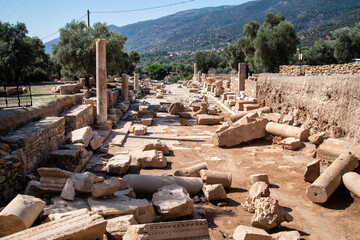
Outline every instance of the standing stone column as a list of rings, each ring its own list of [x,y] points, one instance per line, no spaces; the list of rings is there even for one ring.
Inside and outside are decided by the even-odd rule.
[[[197,77],[197,81],[200,82],[201,76],[201,71],[198,71]]]
[[[194,70],[193,79],[196,81],[198,81],[197,76],[198,71],[197,68],[197,63],[194,63]]]
[[[139,90],[139,74],[134,74],[134,88],[135,90]]]
[[[106,40],[104,39],[96,39],[96,81],[97,103],[97,123],[99,124],[107,122],[107,83],[106,79],[107,75],[106,68]]]
[[[245,91],[245,80],[247,76],[246,69],[246,63],[239,63],[238,66],[238,77],[239,91]]]
[[[124,100],[128,100],[128,78],[126,74],[122,74],[122,96]]]

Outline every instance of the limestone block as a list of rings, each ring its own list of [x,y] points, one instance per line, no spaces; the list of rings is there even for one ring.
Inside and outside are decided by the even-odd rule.
[[[262,106],[259,104],[243,104],[244,111],[249,111],[251,110],[258,109]]]
[[[39,167],[38,172],[40,176],[40,189],[45,193],[61,193],[62,190],[67,180],[67,179],[72,177],[72,173],[67,171],[56,168],[40,168]]]
[[[97,198],[99,198],[111,195],[117,191],[118,191],[121,185],[120,181],[117,178],[113,177],[112,178],[104,180],[103,182],[97,183],[92,185],[91,189],[92,193],[92,197]]]
[[[244,104],[251,104],[255,103],[254,101],[250,100],[237,100],[236,104],[235,105],[235,109],[239,111],[244,111]]]
[[[342,178],[344,184],[346,188],[358,197],[360,197],[360,176],[358,173],[352,172],[347,172],[349,173],[345,173]]]
[[[165,156],[163,155],[162,151],[152,150],[148,150],[150,151],[145,151],[141,152],[139,156],[138,155],[137,160],[138,166],[139,164],[141,168],[148,168],[146,167],[153,168],[165,168],[167,165],[167,160]]]
[[[157,139],[156,142],[149,142],[145,143],[145,145],[143,149],[143,151],[154,150],[154,149],[158,151],[163,151],[161,152],[165,155],[169,155],[170,154],[170,150],[168,146],[164,143],[161,142],[160,139]]]
[[[309,141],[317,146],[318,146],[323,143],[324,139],[324,137],[325,133],[323,132],[321,133],[319,133],[309,136]]]
[[[280,136],[286,138],[291,137],[299,139],[302,141],[306,141],[308,139],[309,135],[309,130],[297,127],[285,125],[286,124],[282,124],[271,122],[269,122],[266,126],[266,132],[267,132],[272,135],[276,136]]]
[[[220,122],[224,120],[224,118],[220,116],[204,114],[200,114],[196,116],[197,118],[197,123],[200,125],[213,125],[220,124]]]
[[[157,208],[162,218],[166,220],[171,219],[175,219],[180,217],[192,215],[194,211],[193,202],[186,190],[186,189],[181,186],[176,184],[171,184],[173,185],[168,185],[161,188],[157,192],[153,194],[152,201]]]
[[[90,141],[89,144],[91,149],[94,150],[98,149],[102,144],[102,140],[101,136],[93,136]]]
[[[349,153],[343,153],[315,180],[306,190],[306,194],[311,201],[317,203],[322,203],[326,202],[331,195],[338,187],[341,183],[341,179],[344,174],[351,171],[356,168],[358,164],[358,160],[353,154]]]
[[[87,200],[91,210],[105,217],[133,214],[137,222],[142,223],[146,223],[154,221],[155,214],[154,210],[151,204],[145,199],[133,199],[126,196],[122,194],[118,194],[118,192],[114,192],[115,197],[110,199],[98,199],[88,198]]]
[[[224,188],[222,184],[214,184],[210,185],[204,185],[202,191],[203,189],[203,192],[208,201],[226,200],[227,196]]]
[[[40,198],[43,196],[43,193],[41,189],[40,188],[40,183],[39,181],[35,181],[33,180],[34,181],[29,181],[25,189],[24,194]]]
[[[279,122],[281,118],[281,114],[277,113],[261,113],[260,118],[267,119],[272,122],[276,122],[277,123]]]
[[[88,126],[73,131],[67,134],[65,139],[66,139],[67,142],[74,143],[83,143],[87,147],[93,135],[92,128]]]
[[[0,237],[8,236],[9,235],[26,229],[30,227],[34,222],[45,207],[46,203],[40,199],[32,196],[18,194],[0,213]]]
[[[147,127],[145,126],[135,126],[134,130],[134,134],[137,135],[145,135],[147,132]]]
[[[179,120],[180,125],[183,126],[188,126],[189,125],[189,121],[185,119],[183,119],[183,118]]]
[[[42,239],[53,240],[61,240],[65,239],[69,240],[86,239],[103,239],[104,234],[107,222],[99,215],[95,213],[87,212],[87,213],[72,215],[42,224],[32,228],[13,234],[4,238],[4,240]]]
[[[271,236],[265,230],[257,228],[247,226],[243,225],[239,225],[235,230],[233,235],[233,239],[236,240],[273,240]]]
[[[180,113],[178,112],[183,112],[185,111],[185,107],[183,103],[179,102],[175,102],[171,104],[168,109],[168,112],[173,115]]]
[[[289,115],[285,115],[282,120],[282,123],[286,125],[293,125],[294,123],[294,119],[293,117]]]
[[[168,111],[170,104],[161,104],[159,110],[159,112],[168,112]]]
[[[139,240],[154,239],[158,240],[181,239],[210,239],[207,221],[206,219],[199,219],[195,220],[191,220],[168,222],[153,223],[134,225],[130,225],[127,231],[123,237],[123,240]]]
[[[251,221],[252,226],[266,230],[268,230],[278,226],[284,221],[289,222],[293,220],[292,216],[287,213],[278,203],[278,201],[270,197],[264,197],[255,200],[255,213]]]
[[[250,175],[251,184],[253,185],[257,182],[265,182],[266,184],[270,184],[269,183],[268,175],[266,174],[252,174],[254,175]]]
[[[228,99],[228,104],[231,108],[231,106],[235,106],[236,104],[236,99]]]
[[[297,139],[293,137],[289,137],[287,138],[286,138],[280,141],[280,145],[281,144],[283,149],[293,150],[294,151],[302,147],[303,145],[303,143],[299,140],[301,139]]]
[[[234,123],[234,126],[246,125],[246,124],[256,121],[256,119],[254,118],[252,118],[246,115],[246,116],[243,117]]]
[[[149,109],[149,105],[140,105],[139,107],[139,111],[148,111]]]
[[[74,169],[75,165],[79,164],[80,160],[80,153],[78,150],[62,149],[61,150],[57,150],[50,153],[52,160],[55,163],[56,167],[66,170],[71,171],[75,170]]]
[[[93,192],[91,190],[92,185],[96,183],[101,182],[105,179],[104,178],[100,176],[96,176],[96,175],[90,172],[87,172],[83,173],[74,173],[72,176],[74,187],[76,192],[79,193],[89,193]]]
[[[317,157],[322,159],[329,160],[334,160],[342,154],[350,151],[351,152],[359,159],[360,159],[360,146],[357,142],[353,141],[350,141],[342,139],[328,138],[330,139],[326,139],[321,145],[320,144],[317,150]]]
[[[107,219],[107,221],[106,232],[111,235],[114,239],[118,240],[122,240],[127,230],[128,226],[136,224],[138,224],[133,215],[129,214],[131,215],[125,215],[109,219]]]
[[[126,113],[128,111],[129,107],[129,106],[121,102],[122,103],[118,103],[117,106],[118,107],[122,110],[123,113]]]
[[[75,191],[72,179],[70,178],[68,178],[61,193],[61,197],[66,200],[73,201],[74,201],[75,193]]]
[[[164,98],[164,94],[160,92],[156,93],[156,96],[154,97],[159,98]]]
[[[174,173],[174,176],[178,176],[195,177],[200,177],[200,170],[205,169],[203,170],[207,170],[207,164],[205,163],[201,163],[194,165],[190,167],[184,169],[178,170]]]
[[[257,119],[256,121],[241,125],[228,128],[222,132],[216,134],[215,139],[216,145],[222,147],[230,147],[238,145],[242,143],[250,141],[255,139],[262,138],[266,136],[266,133],[265,128],[269,120],[265,119]]]
[[[270,192],[268,184],[264,182],[257,182],[253,184],[249,191],[249,195],[246,200],[242,205],[245,209],[247,211],[253,213],[255,212],[255,201],[260,198],[263,197],[268,197],[270,196]]]
[[[151,126],[152,124],[152,119],[153,121],[152,117],[147,117],[140,119],[142,120],[142,124],[146,126]]]
[[[108,173],[120,175],[126,173],[130,166],[131,160],[131,155],[116,155],[110,159],[106,165],[106,169]]]
[[[300,240],[301,238],[300,233],[297,231],[283,231],[285,232],[280,232],[272,234],[271,235],[273,240]]]
[[[146,111],[138,111],[137,116],[138,118],[142,118],[147,117],[147,119],[150,115],[152,118],[156,117],[156,113],[154,111],[150,110]]]
[[[318,159],[313,161],[308,164],[307,165],[306,170],[304,176],[304,180],[307,182],[313,183],[320,175],[320,160]]]
[[[186,112],[178,112],[178,115],[183,118],[192,118],[194,117],[190,114],[192,113]]]
[[[177,184],[184,187],[189,194],[196,194],[202,189],[203,183],[202,179],[195,177],[185,177],[167,176],[161,175],[163,176],[148,175],[128,174],[123,177],[123,181],[125,181],[129,186],[133,188],[136,193],[152,194],[156,192],[160,188],[164,186],[173,184]]]
[[[228,122],[223,122],[223,124],[214,132],[216,133],[220,133],[229,128],[230,127],[230,123]]]
[[[229,172],[224,172],[205,170],[200,170],[200,175],[202,180],[207,184],[222,184],[225,188],[229,188],[231,187],[232,179],[232,174]]]

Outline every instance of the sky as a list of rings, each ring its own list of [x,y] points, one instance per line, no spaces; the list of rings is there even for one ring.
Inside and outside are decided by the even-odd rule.
[[[15,24],[19,22],[25,23],[30,37],[39,37],[44,43],[60,36],[56,32],[67,23],[75,19],[87,22],[87,10],[90,10],[90,24],[97,22],[104,22],[110,25],[122,26],[142,21],[154,19],[176,13],[176,12],[207,7],[213,7],[225,5],[237,5],[250,1],[248,0],[155,0],[83,0],[60,0],[56,1],[52,0],[0,0],[0,21]],[[103,11],[127,11],[129,12],[106,13],[95,13]],[[128,10],[140,10],[138,9],[153,8],[147,10],[133,11]],[[164,7],[155,8],[162,5]]]

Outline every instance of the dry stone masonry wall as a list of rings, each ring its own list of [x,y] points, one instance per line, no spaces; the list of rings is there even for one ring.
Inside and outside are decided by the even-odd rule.
[[[280,74],[283,75],[291,76],[308,75],[328,75],[343,74],[347,74],[360,73],[360,63],[354,64],[350,63],[348,64],[338,64],[324,65],[314,66],[304,65],[300,66],[298,65],[284,65],[280,66]]]
[[[289,114],[293,116],[296,124],[301,123],[313,133],[316,131],[320,132],[325,131],[330,133],[331,137],[341,137],[346,136],[360,140],[360,130],[358,126],[360,115],[360,82],[357,75],[310,76],[282,76],[266,74],[261,74],[257,80],[257,95],[259,102],[263,105],[270,106],[273,111],[284,115]]]
[[[65,132],[68,133],[74,130],[87,126],[91,126],[93,122],[93,109],[92,105],[88,104],[84,104],[86,105],[78,105],[61,114],[60,115],[60,116],[64,116],[65,120]]]
[[[65,121],[64,117],[47,117],[39,121],[31,123],[23,127],[8,135],[1,137],[1,142],[8,144],[13,151],[18,149],[22,149],[26,156],[27,162],[27,166],[26,170],[29,174],[37,165],[50,156],[50,152],[58,149],[65,141]]]

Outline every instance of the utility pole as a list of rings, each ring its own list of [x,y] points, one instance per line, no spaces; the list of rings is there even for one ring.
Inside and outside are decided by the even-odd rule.
[[[91,11],[87,10],[88,23],[88,27],[90,27],[90,12]]]

